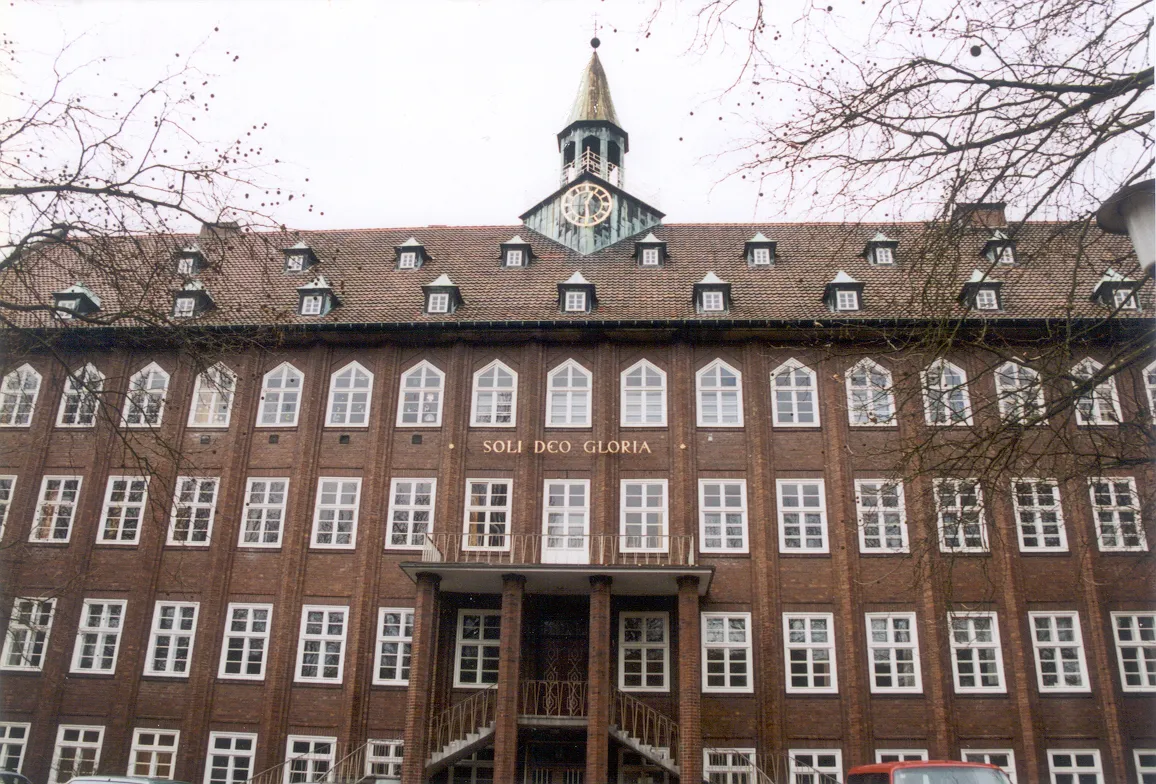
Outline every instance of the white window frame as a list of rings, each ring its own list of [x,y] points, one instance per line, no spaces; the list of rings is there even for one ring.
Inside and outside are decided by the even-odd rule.
[[[910,552],[910,545],[903,482],[899,480],[865,478],[854,480],[860,554],[889,554]],[[895,538],[898,533],[898,544],[892,546],[887,543]],[[870,543],[875,539],[879,540],[877,545]],[[894,506],[886,505],[894,501]],[[878,528],[878,533],[871,533]]]
[[[73,373],[69,373],[65,380],[57,415],[56,426],[62,428],[86,428],[95,427],[99,407],[104,389],[105,376],[89,362]],[[75,410],[69,415],[69,400],[75,400]]]
[[[620,373],[620,426],[626,428],[661,428],[667,426],[668,411],[667,396],[667,373],[647,359],[641,359]],[[649,418],[648,409],[656,395],[659,403],[660,416],[655,419]],[[649,372],[658,375],[659,382],[657,386],[647,384]],[[627,411],[636,406],[640,409],[640,415],[634,422]],[[635,385],[630,383],[634,373],[638,373],[639,384]]]
[[[506,252],[505,261],[505,266],[512,268],[519,268],[524,266],[524,250],[520,248],[508,248]]]
[[[1009,748],[999,749],[992,748],[980,749],[973,749],[968,748],[960,750],[961,761],[972,762],[977,762],[994,765],[1004,771],[1008,776],[1012,784],[1017,783],[1015,756],[1014,749]],[[1002,765],[993,760],[996,754],[1006,758],[1006,764]]]
[[[1011,478],[1011,494],[1020,552],[1068,552],[1068,545],[1058,480],[1026,477]],[[1046,487],[1050,487],[1053,503],[1045,504],[1047,494],[1040,492]],[[1051,539],[1055,540],[1053,544],[1045,543]],[[1030,544],[1028,540],[1035,540],[1036,544]]]
[[[853,289],[836,289],[835,293],[836,297],[835,304],[835,310],[843,312],[860,310],[859,297],[858,292]]]
[[[700,616],[701,630],[701,692],[706,693],[753,693],[755,670],[753,664],[753,632],[751,612],[701,612]],[[721,676],[724,685],[710,683]],[[732,685],[732,681],[745,679],[745,684]],[[712,653],[719,658],[712,659]]]
[[[660,611],[626,612],[619,612],[618,663],[618,688],[624,692],[668,692],[670,687],[670,664],[671,626],[668,612]],[[641,639],[627,641],[627,621],[641,620],[641,630],[644,637],[649,629],[648,620],[662,620],[662,641]],[[652,673],[646,672],[646,665],[653,662],[647,658],[649,650],[658,650],[662,651],[661,662],[661,684],[651,686],[645,685]],[[639,685],[628,685],[626,667],[628,652],[637,650],[642,670],[630,674],[639,678]]]
[[[300,315],[312,316],[321,315],[323,310],[324,298],[324,294],[303,294],[301,298],[300,309]]]
[[[422,427],[435,428],[441,426],[445,391],[445,373],[430,362],[424,359],[401,373],[396,424],[397,427],[417,428]],[[418,380],[418,385],[410,386],[407,382],[411,377]],[[433,378],[438,382],[433,387],[427,383]],[[425,419],[432,414],[433,419]],[[432,412],[429,410],[432,402]]]
[[[17,475],[0,475],[0,539],[2,539],[6,528],[6,524],[11,507],[17,479]]]
[[[928,753],[927,749],[898,749],[884,748],[875,750],[875,762],[878,764],[888,762],[919,761],[928,761]],[[884,759],[891,756],[894,759]]]
[[[263,376],[259,401],[256,428],[295,428],[298,423],[304,389],[305,374],[287,361],[281,363]]]
[[[179,296],[174,298],[174,303],[172,315],[173,318],[193,318],[196,314],[196,308],[197,298],[189,296]]]
[[[60,724],[58,729],[54,746],[50,772],[48,780],[49,784],[64,784],[75,776],[93,774],[99,769],[103,742],[104,725],[76,725]],[[61,771],[61,767],[66,746],[75,751],[94,750],[90,769],[87,765],[79,771],[74,767]],[[76,740],[69,740],[66,736],[70,733],[77,733]],[[96,733],[96,740],[86,739],[86,735]],[[75,756],[70,762],[76,763]],[[62,771],[66,775],[61,779]]]
[[[427,313],[433,314],[438,313],[448,313],[450,308],[450,297],[449,292],[431,292],[428,294],[427,309]]]
[[[338,605],[303,605],[301,610],[297,657],[294,678],[294,683],[311,683],[341,685],[343,681],[346,644],[350,619],[350,611],[348,606]],[[321,632],[310,632],[309,627],[311,623],[318,623],[310,619],[310,613],[321,613]],[[329,629],[332,625],[332,616],[339,613],[341,621],[341,634],[334,634]],[[337,657],[335,676],[325,676],[325,668],[335,666],[330,663],[326,663],[325,659],[333,655]],[[306,675],[304,671],[307,666],[316,668],[316,675]],[[307,651],[308,643],[317,643],[316,650]],[[306,656],[316,656],[316,662],[306,662]]]
[[[355,549],[356,543],[362,483],[362,478],[345,476],[331,477],[322,476],[318,480],[310,544],[310,548],[323,549]],[[353,502],[346,500],[350,490],[349,485],[353,485]],[[342,530],[342,524],[347,524],[349,531]],[[333,501],[325,500],[332,495]],[[339,541],[348,536],[348,541]]]
[[[968,426],[973,424],[967,373],[963,369],[941,357],[921,372],[922,392],[926,425],[935,427]],[[948,374],[954,374],[958,379],[958,383],[953,383],[948,380]]]
[[[376,685],[408,686],[409,681],[414,623],[414,608],[380,607],[378,615],[374,670],[372,682]],[[392,658],[396,661],[391,665],[387,665],[387,656]],[[382,675],[388,669],[393,675]]]
[[[454,688],[489,688],[497,684],[499,652],[501,637],[501,610],[460,609],[455,627]],[[466,637],[466,616],[477,616],[479,620],[477,627],[477,637]],[[470,681],[462,678],[466,661],[476,662],[469,671],[474,679]],[[465,656],[466,648],[478,648],[475,656]],[[498,637],[486,637],[487,632],[492,632],[496,627]],[[493,662],[493,669],[486,668],[486,662]],[[492,673],[491,679],[486,678],[487,673]],[[493,619],[497,619],[497,626],[493,624]]]
[[[661,259],[660,248],[651,246],[653,247],[642,247],[640,257],[640,266],[647,267],[656,267],[661,265]]]
[[[237,386],[237,375],[222,363],[216,363],[204,372],[197,375],[192,396],[187,426],[196,429],[227,429],[230,424],[232,408]]]
[[[146,676],[174,678],[188,678],[194,661],[193,657],[199,616],[199,602],[182,602],[157,600],[155,603],[144,670]],[[162,637],[169,638],[163,658],[165,667],[161,669],[156,668],[158,652]],[[174,669],[177,664],[182,663],[182,658],[177,651],[184,647],[183,670]],[[173,613],[169,618],[165,617],[165,609],[173,609]]]
[[[216,509],[220,494],[220,477],[178,476],[175,483],[174,498],[169,523],[166,544],[171,546],[194,547],[203,547],[211,544]],[[200,499],[206,487],[205,482],[212,486],[212,499],[207,502]],[[179,526],[186,508],[188,512],[187,525]],[[191,491],[194,495],[185,501],[184,496]],[[198,518],[198,512],[205,511],[209,514]],[[203,525],[197,525],[198,521],[204,521]]]
[[[751,266],[770,266],[773,262],[771,251],[770,247],[755,247],[751,249]]]
[[[1077,426],[1107,426],[1116,425],[1123,420],[1114,377],[1110,376],[1091,389],[1075,396],[1074,404]],[[1072,368],[1071,375],[1077,381],[1089,378],[1102,369],[1103,365],[1090,357],[1083,360]]]
[[[664,553],[668,551],[670,521],[668,483],[668,479],[620,479],[620,524],[619,531],[621,552],[647,552]],[[661,506],[650,505],[647,500],[654,496],[647,488],[660,487]],[[630,488],[631,484],[642,487],[640,505],[628,505],[630,500],[635,494]],[[648,518],[655,513],[659,516],[661,533],[656,535],[650,531],[652,526]],[[633,518],[637,515],[641,515],[636,522]]]
[[[588,563],[590,550],[590,479],[573,479],[545,478],[543,482],[542,563]],[[561,494],[554,494],[551,488],[560,488]],[[555,498],[561,499],[561,504],[553,505]],[[581,503],[572,503],[578,495]],[[575,532],[576,522],[580,528],[580,533]]]
[[[969,612],[949,612],[947,618],[954,689],[957,694],[971,694],[976,693],[1001,694],[1006,692],[1006,685],[999,628],[998,613],[994,611],[973,611]],[[985,621],[990,623],[990,640],[976,641],[975,621]],[[993,664],[998,682],[995,686],[980,685],[985,675],[980,669]],[[981,662],[980,651],[994,651],[994,655],[986,662]],[[961,683],[963,677],[973,678],[977,685],[965,686]],[[971,673],[961,673],[961,666],[964,662],[970,666]],[[973,655],[961,659],[960,652],[971,651]],[[967,639],[960,640],[961,635]]]
[[[130,377],[122,417],[122,425],[127,428],[145,428],[156,427],[162,424],[166,398],[171,378],[169,373],[154,362],[149,364]]]
[[[0,721],[0,770],[8,770],[20,774],[26,755],[28,739],[30,732],[31,724],[27,722]]]
[[[136,775],[173,780],[177,763],[177,751],[179,747],[180,731],[168,729],[134,728],[127,775]],[[172,744],[158,742],[161,736],[172,737]],[[142,763],[146,766],[146,770],[141,770]],[[162,755],[170,755],[166,761]],[[142,759],[141,754],[147,755]]]
[[[1029,624],[1036,669],[1039,693],[1085,693],[1091,690],[1079,616],[1077,612],[1049,612],[1028,612]],[[1079,684],[1066,684],[1062,682],[1065,672],[1064,663],[1072,662],[1076,669],[1070,672],[1078,676]],[[1066,631],[1072,639],[1055,639],[1062,633],[1060,619],[1071,622]],[[1054,673],[1045,673],[1045,662],[1056,668]],[[1065,658],[1064,650],[1074,651],[1075,659]],[[1057,684],[1046,684],[1045,678],[1056,678]],[[1045,634],[1052,639],[1041,639]]]
[[[1095,784],[1105,784],[1104,773],[1099,749],[1052,749],[1048,748],[1047,755],[1050,784],[1074,784],[1078,781],[1083,782],[1082,775],[1092,774],[1096,776]],[[1091,756],[1091,766],[1068,766],[1060,767],[1058,758],[1066,755],[1072,758],[1070,762],[1077,762],[1076,756]],[[1059,776],[1066,776],[1062,781]]]
[[[259,681],[264,679],[269,652],[273,612],[273,605],[268,603],[229,602],[227,608],[217,676],[221,679]],[[229,654],[235,650],[241,654],[239,672],[229,672],[231,663]],[[246,672],[255,660],[259,663],[258,673]],[[239,642],[234,649],[233,641]]]
[[[752,748],[703,748],[703,778],[713,784],[747,784],[758,781],[759,771],[757,765],[756,750]]]
[[[996,368],[994,377],[1000,414],[1003,421],[1015,424],[1047,424],[1043,415],[1045,403],[1044,391],[1039,372],[1028,366],[1016,362],[1008,361]]]
[[[404,741],[400,739],[371,739],[367,741],[366,766],[365,775],[374,778],[376,782],[389,782],[400,781],[404,754]]]
[[[83,478],[79,476],[45,475],[42,480],[38,499],[29,536],[29,542],[45,542],[65,544],[69,543],[83,484]],[[67,507],[66,521],[63,528],[63,536],[58,535],[63,527],[59,525],[66,518],[58,513],[61,507]],[[59,483],[53,498],[49,498],[50,484]],[[70,490],[67,485],[74,482],[76,484]],[[70,493],[72,500],[66,500]],[[45,535],[37,535],[40,531]]]
[[[999,298],[995,288],[990,286],[980,286],[975,291],[975,308],[978,310],[992,311],[999,310]]]
[[[1122,287],[1114,289],[1113,296],[1113,304],[1119,310],[1139,310],[1139,303],[1137,298],[1135,289]]]
[[[701,291],[701,307],[703,312],[725,312],[725,299],[722,290],[705,289]]]
[[[470,427],[499,428],[512,428],[517,426],[517,411],[519,378],[517,372],[500,360],[496,359],[473,373],[472,384]],[[509,422],[498,422],[499,410],[502,405],[499,397],[508,392],[510,396],[509,405]],[[510,377],[510,387],[497,385],[503,373]],[[483,376],[492,375],[492,386],[482,387]],[[488,421],[483,421],[482,416],[488,417]],[[488,406],[488,410],[483,410],[483,406]]]
[[[783,636],[785,652],[785,663],[784,672],[786,692],[790,694],[838,694],[837,654],[835,645],[834,618],[833,613],[811,613],[783,612]],[[796,676],[793,661],[805,667],[805,673],[800,670],[798,674],[806,679],[808,685],[797,685],[792,682]],[[813,685],[816,680],[823,677],[829,678],[829,684],[820,686]],[[816,673],[816,664],[825,661],[826,673]],[[825,621],[826,630],[819,630],[814,626],[817,621]],[[792,652],[803,651],[805,658],[792,659]],[[827,640],[815,639],[817,631],[825,634]],[[826,651],[826,659],[816,656],[816,651]],[[792,628],[792,623],[802,622],[802,626]]]
[[[848,411],[848,419],[850,427],[898,427],[893,377],[891,372],[869,358],[864,358],[848,369],[845,379]],[[854,382],[856,374],[865,374],[865,385],[856,385]],[[885,377],[885,387],[873,383],[873,376]],[[884,407],[887,412],[885,417],[877,416]]]
[[[290,479],[286,477],[273,477],[258,476],[247,478],[239,531],[238,548],[276,549],[281,546],[287,515],[287,504],[289,496]],[[279,495],[280,501],[276,500]]]
[[[295,781],[316,782],[325,782],[337,759],[336,752],[337,738],[333,736],[320,736],[288,735],[286,742],[285,759],[293,761],[284,765],[283,784],[290,784]],[[298,750],[293,747],[297,743],[308,744],[307,750]],[[328,746],[328,751],[318,751],[317,748]],[[322,763],[323,767],[316,764]]]
[[[203,784],[243,784],[252,778],[257,771],[254,770],[258,737],[257,733],[225,732],[214,731],[209,733],[208,747],[204,769],[204,777]],[[213,778],[214,770],[222,770],[224,778]],[[217,758],[222,758],[228,763],[223,766],[216,765]],[[238,741],[246,743],[248,748],[238,748]],[[238,765],[238,761],[244,761],[244,765]]]
[[[511,548],[513,478],[502,478],[486,478],[466,479],[465,505],[463,523],[463,549],[483,551],[507,551]],[[506,484],[505,504],[492,504],[491,501],[495,496],[493,484]],[[485,485],[484,504],[474,504],[474,485]],[[500,530],[494,527],[500,522],[492,518],[495,512],[505,514],[500,523]],[[470,519],[474,514],[482,516],[476,520]]]
[[[804,428],[819,428],[821,424],[818,396],[818,378],[814,370],[796,359],[790,358],[772,371],[770,375],[770,384],[773,427]],[[800,421],[800,398],[810,395],[811,421],[807,422]],[[803,386],[798,384],[800,372],[809,379],[809,385]],[[785,378],[789,383],[780,384]]]
[[[417,268],[417,251],[400,251],[398,259],[398,269],[413,269]]]
[[[872,256],[872,263],[879,266],[893,266],[895,262],[894,251],[892,247],[880,245],[876,245],[873,249]]]
[[[740,428],[744,426],[743,384],[741,372],[720,358],[712,361],[696,372],[696,422],[698,427],[723,428]],[[723,411],[723,405],[726,398],[734,395],[736,410],[733,421],[728,421]],[[736,383],[731,387],[721,383],[723,371],[733,374]],[[713,417],[707,417],[706,406],[709,395],[714,397],[715,413]],[[720,383],[707,386],[707,376],[715,374]]]
[[[124,600],[97,598],[88,598],[83,600],[69,673],[100,674],[111,675],[115,673],[121,639],[128,603]],[[85,658],[91,660],[89,666],[83,666]],[[104,658],[109,660],[105,665]]]
[[[14,598],[0,657],[0,670],[11,671],[37,672],[42,671],[49,644],[56,606],[56,599],[50,598],[18,596]],[[14,657],[19,663],[9,663]]]
[[[564,311],[572,313],[577,312],[586,312],[588,308],[587,303],[587,292],[584,290],[569,289],[564,291]]]
[[[35,408],[43,383],[43,376],[29,364],[25,363],[5,375],[0,383],[0,427],[30,427]],[[34,383],[29,389],[28,382],[34,378]]]
[[[829,554],[829,527],[827,519],[825,481],[822,477],[806,477],[808,478],[776,479],[779,553],[784,554],[794,553],[811,554]],[[802,489],[802,485],[817,485],[818,506],[806,506],[806,499],[811,496]],[[815,538],[807,529],[814,527],[805,519],[812,514],[818,514],[818,544],[807,542]],[[796,505],[787,506],[788,498],[785,492],[790,485],[798,488],[791,496],[800,499]],[[798,529],[798,536],[788,534],[788,525]],[[792,539],[798,539],[798,544],[793,546],[788,542]]]
[[[131,546],[138,544],[148,505],[148,489],[151,476],[143,476],[109,475],[97,535],[97,542],[101,544]],[[131,536],[124,536],[126,531],[131,531]],[[125,523],[133,522],[131,529]]]
[[[349,429],[356,428],[368,428],[372,399],[374,380],[374,374],[358,362],[351,361],[331,374],[326,411],[326,427]],[[339,403],[344,406],[343,411],[337,408]],[[354,420],[360,413],[360,421]],[[364,380],[364,386],[357,385]],[[360,412],[355,411],[360,406]]]
[[[700,478],[698,484],[699,528],[699,549],[702,554],[718,553],[745,554],[749,552],[749,523],[746,480],[742,478]],[[735,526],[729,519],[733,514],[738,516],[738,530],[737,537],[731,532]],[[733,502],[736,497],[733,488],[728,491],[727,484],[737,488],[737,507]],[[719,540],[717,546],[707,543],[715,539]]]
[[[836,784],[843,779],[842,753],[840,749],[820,749],[803,748],[788,750],[788,780],[793,784]],[[817,765],[820,756],[834,756],[835,764],[831,766],[821,766]]]
[[[1111,613],[1112,625],[1120,677],[1121,689],[1126,692],[1156,692],[1156,612],[1120,611]]]
[[[546,415],[546,428],[591,428],[593,419],[593,373],[574,359],[569,359],[561,363],[547,374]],[[565,374],[568,382],[566,386],[554,386],[554,379]],[[576,376],[585,377],[585,386],[571,386]],[[555,400],[560,402],[563,408],[561,417],[555,418]]]
[[[384,546],[385,550],[421,550],[426,542],[426,536],[434,532],[437,484],[436,477],[396,477],[391,480]],[[428,494],[421,493],[418,489],[418,484],[429,484]],[[403,544],[394,541],[394,536],[404,535],[407,543]],[[417,497],[428,497],[428,504],[417,504]],[[415,533],[415,523],[420,523],[423,529],[420,533]],[[402,485],[409,485],[404,491],[405,501],[398,501],[403,492]],[[423,513],[427,516],[425,520],[415,520],[415,516]],[[394,529],[400,525],[404,525],[404,531]],[[421,541],[414,541],[419,536]],[[404,518],[398,520],[399,514]]]
[[[865,614],[868,666],[871,692],[878,694],[922,694],[921,666],[917,620],[914,612],[876,612]],[[910,677],[914,682],[910,685],[895,685],[899,677]],[[910,673],[899,673],[900,665],[910,665]],[[891,679],[893,685],[884,685],[879,682],[885,678]],[[906,661],[900,661],[901,652],[906,654]],[[906,629],[898,628],[900,622],[906,625]]]
[[[1156,749],[1133,749],[1133,759],[1136,770],[1137,781],[1145,784],[1153,779],[1148,777],[1156,776]]]
[[[1148,549],[1147,537],[1142,522],[1136,481],[1134,477],[1089,477],[1089,491],[1091,499],[1091,508],[1098,547],[1101,552],[1142,552]],[[1101,504],[1097,497],[1097,485],[1106,485],[1111,499],[1111,504]],[[1116,486],[1122,483],[1127,483],[1131,504],[1120,503],[1121,494]],[[1135,539],[1135,544],[1129,544],[1128,539]]]
[[[935,478],[933,482],[933,493],[937,516],[937,525],[939,533],[939,544],[941,552],[960,554],[989,552],[990,547],[981,486],[977,478]],[[964,516],[974,513],[978,530],[978,543],[969,544],[967,540],[975,540],[975,533],[968,534],[969,524],[964,520]],[[961,485],[969,484],[974,487],[975,504],[963,504],[962,499],[966,494],[961,492]],[[949,506],[943,504],[942,492],[951,492],[954,502]],[[949,545],[949,537],[959,537],[959,546]],[[949,525],[953,514],[957,522]],[[956,529],[956,533],[952,534],[952,529]]]
[[[1149,417],[1153,423],[1156,423],[1156,362],[1154,362],[1144,369],[1144,383],[1146,388]]]

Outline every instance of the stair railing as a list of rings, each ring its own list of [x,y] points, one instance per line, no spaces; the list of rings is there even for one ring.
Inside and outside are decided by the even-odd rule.
[[[679,728],[676,722],[637,699],[615,689],[612,710],[611,723],[637,740],[643,745],[667,749],[675,756],[679,747]]]
[[[367,765],[368,743],[364,742],[335,762],[321,782],[333,784],[358,782],[368,775]]]
[[[456,741],[464,740],[468,735],[486,726],[496,718],[496,695],[497,685],[493,684],[476,692],[469,697],[447,708],[431,720],[429,735],[429,747],[426,751],[425,757]]]
[[[710,747],[709,754],[728,754],[747,766],[746,773],[752,777],[748,779],[749,784],[782,784],[787,781],[785,765],[781,776],[779,776],[778,767],[775,763],[777,759],[772,759],[771,769],[776,772],[773,776],[757,766],[751,757],[750,752],[732,748],[726,748]]]
[[[287,758],[283,761],[255,774],[247,780],[245,784],[281,784],[287,779],[286,770],[291,768],[294,762],[303,762],[312,758],[308,753]],[[349,755],[342,754],[343,743],[333,744],[335,759],[339,754],[343,758]],[[322,781],[333,781],[334,779],[323,778]]]

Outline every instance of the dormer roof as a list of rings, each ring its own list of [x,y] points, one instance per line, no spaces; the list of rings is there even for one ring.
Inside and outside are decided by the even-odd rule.
[[[68,295],[78,295],[87,297],[98,309],[101,305],[101,298],[81,283],[77,282],[65,289],[54,293],[55,296],[67,298]]]
[[[858,284],[860,282],[852,277],[844,271],[840,270],[830,282],[832,284]]]
[[[443,273],[430,283],[424,285],[434,287],[456,287],[456,284],[449,278],[447,274]]]
[[[698,283],[699,285],[720,284],[726,284],[726,282],[717,276],[713,271],[709,271]]]
[[[318,275],[314,280],[306,284],[296,287],[299,291],[303,290],[332,289],[324,275]]]
[[[575,271],[567,280],[562,283],[565,285],[592,285],[579,271]]]

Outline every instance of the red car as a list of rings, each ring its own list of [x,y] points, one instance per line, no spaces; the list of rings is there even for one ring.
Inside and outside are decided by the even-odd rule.
[[[994,765],[957,761],[905,761],[854,766],[848,773],[845,784],[1011,784],[1008,776],[1000,769]]]

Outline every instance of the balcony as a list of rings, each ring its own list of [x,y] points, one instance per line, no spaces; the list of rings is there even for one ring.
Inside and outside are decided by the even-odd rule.
[[[579,158],[564,166],[562,176],[562,185],[569,183],[585,172],[589,172],[616,186],[623,187],[623,178],[620,166],[608,161],[601,156],[591,150],[585,150]]]

